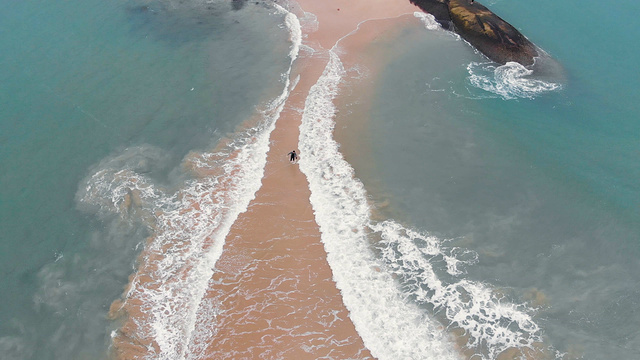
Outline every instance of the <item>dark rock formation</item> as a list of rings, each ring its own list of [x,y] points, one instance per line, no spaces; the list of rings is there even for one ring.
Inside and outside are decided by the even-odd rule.
[[[511,25],[479,3],[468,0],[409,0],[414,4],[435,17],[438,22],[442,24],[444,28],[451,29],[456,32],[491,60],[504,64],[510,61],[514,61],[524,65],[532,65],[538,53],[534,44]]]

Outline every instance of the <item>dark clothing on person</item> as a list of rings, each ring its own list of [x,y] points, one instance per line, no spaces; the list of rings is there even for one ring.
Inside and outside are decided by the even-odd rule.
[[[297,155],[295,151],[295,150],[289,153],[290,157],[290,161],[293,162],[297,159]]]

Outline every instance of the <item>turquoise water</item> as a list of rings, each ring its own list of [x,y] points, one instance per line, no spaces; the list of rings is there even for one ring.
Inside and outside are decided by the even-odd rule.
[[[371,134],[373,166],[347,157],[373,196],[382,187],[391,204],[384,211],[408,227],[438,237],[445,245],[465,250],[462,280],[486,285],[532,316],[546,345],[571,359],[636,359],[640,353],[638,286],[640,239],[640,124],[637,119],[639,99],[634,16],[640,5],[630,0],[615,3],[497,0],[484,3],[523,32],[558,62],[543,79],[561,84],[562,89],[520,96],[511,89],[496,91],[491,64],[458,39],[442,31],[427,30],[417,19],[389,49],[400,56],[383,71],[372,111]],[[86,177],[105,167],[133,168],[169,191],[187,177],[179,165],[187,152],[210,147],[254,113],[254,108],[282,92],[282,74],[288,67],[289,44],[282,17],[262,5],[246,4],[236,12],[229,2],[114,1],[48,2],[35,0],[0,4],[0,275],[0,351],[6,359],[80,359],[105,357],[114,325],[105,318],[111,302],[120,296],[148,230],[134,221],[96,211],[78,203],[77,194]],[[493,92],[477,86],[473,76],[488,76]],[[432,306],[421,304],[423,310],[450,325]],[[490,334],[485,334],[481,346],[492,347]],[[444,283],[456,276],[440,271]]]
[[[246,5],[241,12],[233,10],[230,3],[172,2],[97,1],[55,2],[38,1],[10,2],[0,4],[0,189],[0,276],[0,350],[4,359],[72,359],[101,358],[109,345],[113,325],[105,319],[110,303],[119,297],[133,269],[140,242],[148,235],[146,228],[131,221],[120,221],[109,215],[97,214],[77,204],[75,196],[85,177],[104,166],[134,166],[156,181],[170,188],[186,176],[178,165],[190,150],[208,148],[253,114],[256,107],[283,91],[280,75],[288,66],[288,34],[280,25],[283,19],[265,6]]]
[[[511,22],[562,66],[553,79],[563,88],[526,97],[484,90],[474,85],[470,78],[482,68],[490,74],[491,65],[463,42],[443,32],[425,30],[420,24],[406,31],[403,43],[395,43],[390,51],[403,54],[385,69],[374,102],[371,131],[375,175],[362,180],[378,187],[377,180],[383,179],[383,187],[391,197],[389,214],[409,226],[446,240],[449,245],[474,251],[478,259],[466,267],[464,278],[490,285],[516,303],[526,304],[546,343],[569,358],[600,359],[631,359],[640,356],[640,343],[638,306],[640,258],[640,123],[637,116],[640,99],[636,66],[640,59],[640,51],[634,44],[635,14],[640,8],[634,1],[619,1],[614,7],[607,3],[542,1],[494,1],[487,4],[502,17]]]

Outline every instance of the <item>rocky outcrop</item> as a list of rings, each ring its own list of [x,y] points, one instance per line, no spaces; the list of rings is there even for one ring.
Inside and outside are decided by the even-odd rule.
[[[502,64],[511,61],[517,62],[523,65],[532,65],[538,53],[534,44],[532,43],[514,27],[485,7],[477,2],[471,2],[471,0],[409,0],[426,12],[432,14],[443,27],[454,31],[470,43],[477,49],[490,59]]]

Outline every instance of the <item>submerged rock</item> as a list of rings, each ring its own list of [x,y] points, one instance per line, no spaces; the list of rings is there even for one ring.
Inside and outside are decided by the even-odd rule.
[[[538,54],[535,45],[510,24],[479,3],[468,0],[409,0],[414,4],[435,17],[443,26],[456,32],[491,60],[503,64],[511,61],[526,65],[532,65],[535,58]]]

